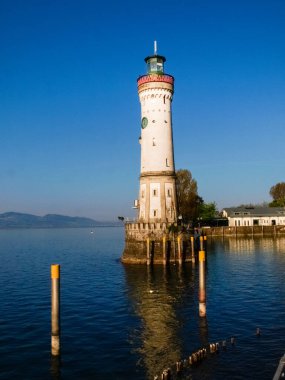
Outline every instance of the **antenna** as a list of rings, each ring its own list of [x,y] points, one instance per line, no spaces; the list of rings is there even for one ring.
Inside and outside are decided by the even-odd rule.
[[[157,42],[155,39],[154,44],[154,55],[157,55]]]

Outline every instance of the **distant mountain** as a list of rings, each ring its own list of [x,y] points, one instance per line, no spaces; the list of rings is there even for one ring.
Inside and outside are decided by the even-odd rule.
[[[7,212],[0,215],[0,229],[9,228],[74,228],[91,227],[118,226],[123,224],[119,222],[100,222],[89,218],[79,217],[72,217],[54,214],[48,214],[42,217],[30,214],[21,213],[13,212]]]

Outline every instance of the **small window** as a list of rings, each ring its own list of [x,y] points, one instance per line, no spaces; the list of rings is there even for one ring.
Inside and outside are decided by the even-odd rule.
[[[166,167],[169,167],[169,163],[167,157],[166,160]]]
[[[240,215],[240,213],[238,212],[234,212],[234,215]]]
[[[156,217],[158,216],[158,210],[153,210],[153,216]]]
[[[157,193],[157,189],[153,189],[153,196],[157,196],[158,194]]]
[[[145,197],[145,193],[143,189],[141,193],[141,198],[144,198]]]
[[[167,189],[167,196],[170,197],[171,197],[171,189],[169,189],[171,188]]]
[[[166,96],[164,96],[163,99],[164,105],[166,102]]]

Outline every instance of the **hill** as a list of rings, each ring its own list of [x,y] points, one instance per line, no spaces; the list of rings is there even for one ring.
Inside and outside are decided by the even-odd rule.
[[[89,218],[79,217],[72,217],[54,214],[48,214],[44,216],[38,216],[30,214],[21,213],[13,212],[7,212],[0,215],[0,229],[9,228],[79,228],[88,227],[117,226],[122,225],[118,222],[100,222]]]

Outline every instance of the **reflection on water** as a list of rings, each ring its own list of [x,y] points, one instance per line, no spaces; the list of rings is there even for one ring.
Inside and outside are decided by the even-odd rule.
[[[176,361],[186,358],[199,347],[205,347],[210,343],[229,339],[233,335],[237,337],[237,345],[214,357],[210,355],[202,365],[186,370],[190,379],[248,379],[270,378],[274,371],[274,358],[284,354],[280,346],[285,332],[281,321],[284,315],[284,310],[280,315],[278,300],[285,295],[284,279],[285,255],[285,238],[273,239],[265,238],[244,238],[240,239],[230,238],[208,240],[207,279],[207,318],[198,318],[198,262],[193,268],[191,263],[184,266],[172,265],[168,267],[156,266],[150,268],[139,266],[124,266],[129,298],[136,314],[141,320],[140,330],[133,332],[136,342],[133,347],[141,357],[140,364],[146,372],[144,378],[153,379],[155,375],[160,375],[164,369],[175,365]],[[257,325],[265,332],[261,339],[257,340],[255,334]],[[275,318],[281,318],[277,329]]]
[[[227,237],[223,238],[216,238],[212,240],[210,238],[207,243],[210,245],[210,249],[215,250],[219,249],[232,252],[246,254],[252,252],[261,250],[265,252],[276,253],[285,253],[285,237],[271,238],[266,237],[262,238],[254,237],[255,238],[246,237],[242,238],[238,237]]]
[[[207,346],[209,342],[208,333],[208,323],[207,318],[199,318],[199,332],[201,344],[202,347],[206,347]]]
[[[51,372],[52,380],[60,380],[61,378],[61,374],[60,370],[61,364],[61,357],[59,356],[51,356]]]
[[[127,282],[129,289],[129,295],[134,306],[135,311],[142,321],[142,327],[139,338],[141,343],[139,350],[141,356],[147,373],[147,378],[152,379],[156,374],[160,374],[166,368],[176,363],[182,356],[182,347],[183,323],[179,314],[179,310],[184,307],[185,302],[191,302],[192,306],[195,297],[194,292],[194,287],[195,271],[191,265],[185,267],[173,266],[168,267],[156,266],[152,267],[126,266],[125,269]],[[205,320],[201,325],[202,340],[207,340],[207,328]]]

